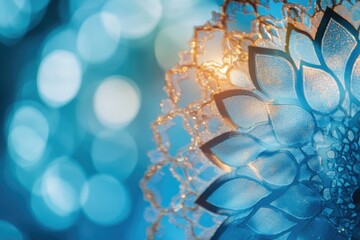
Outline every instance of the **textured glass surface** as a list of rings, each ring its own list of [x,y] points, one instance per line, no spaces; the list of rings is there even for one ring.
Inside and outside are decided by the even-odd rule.
[[[162,220],[162,214],[170,213],[176,226],[186,229],[189,239],[359,239],[360,218],[358,214],[360,207],[360,160],[359,143],[360,139],[359,110],[360,90],[359,43],[359,3],[334,1],[330,4],[326,1],[298,1],[299,5],[280,1],[225,1],[221,13],[214,13],[212,21],[207,25],[196,28],[191,50],[182,57],[180,65],[175,67],[167,74],[167,82],[176,80],[173,75],[187,75],[187,67],[196,65],[196,81],[204,92],[202,101],[193,102],[183,108],[179,108],[175,90],[170,85],[166,90],[177,114],[184,115],[187,123],[183,125],[192,137],[186,150],[180,150],[174,158],[158,163],[156,171],[162,171],[162,164],[171,163],[175,171],[182,171],[186,177],[178,177],[180,185],[179,197],[174,197],[174,206],[164,210],[148,197]],[[207,57],[207,62],[197,62],[195,58],[207,52],[207,41],[211,41],[212,49],[214,41],[219,41],[218,29],[225,33],[219,46],[222,56]],[[244,21],[253,18],[251,31],[245,32],[247,28],[241,26],[241,15],[247,15]],[[202,225],[197,222],[205,213],[213,219],[213,225]],[[161,126],[172,113],[157,120],[153,126]],[[149,230],[149,236],[157,236],[158,232],[155,225]],[[158,137],[157,142],[166,156],[168,150],[161,147],[162,139]],[[211,169],[212,173],[203,178],[198,176]],[[155,189],[143,187],[145,193],[151,194]],[[151,179],[152,168],[143,183]]]
[[[340,98],[340,93],[335,79],[328,73],[321,69],[304,65],[302,65],[302,71],[303,93],[306,100],[310,107],[315,111],[326,114],[331,112],[335,110],[339,104]]]
[[[339,79],[341,81],[343,81],[345,67],[349,57],[353,51],[357,44],[355,36],[350,33],[347,29],[338,22],[333,19],[330,19],[325,29],[323,37],[321,41],[321,48],[324,61],[327,65]],[[341,44],[338,43],[341,42]]]
[[[237,126],[243,128],[250,128],[259,123],[268,121],[267,120],[266,108],[265,104],[258,99],[252,96],[242,95],[234,95],[236,96],[231,96],[224,99],[222,103],[231,121]],[[260,110],[255,112],[250,109],[257,109]]]
[[[351,75],[350,84],[350,89],[352,94],[356,100],[360,101],[360,56],[358,56],[354,64]]]
[[[281,57],[262,54],[255,54],[255,63],[250,63],[255,66],[256,77],[255,81],[256,81],[260,89],[270,97],[276,100],[280,100],[283,98],[296,98],[295,87],[295,74],[294,70],[292,66],[286,59]]]
[[[257,143],[255,139],[248,136],[243,135],[239,134],[226,134],[220,136],[207,144],[202,146],[202,150],[209,155],[210,159],[213,156],[217,158],[212,160],[218,160],[227,165],[235,167],[239,167],[244,166],[250,162],[255,158],[263,151],[265,150],[265,147]],[[215,145],[211,144],[214,142],[219,143]],[[219,142],[218,138],[222,138]]]

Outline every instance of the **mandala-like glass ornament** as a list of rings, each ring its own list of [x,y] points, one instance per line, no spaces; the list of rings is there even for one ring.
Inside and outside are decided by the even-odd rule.
[[[153,223],[148,232],[150,239],[168,238],[169,225],[183,232],[184,239],[360,239],[360,149],[360,47],[359,40],[360,4],[353,1],[255,1],[227,0],[219,13],[214,13],[212,21],[201,27],[196,28],[190,51],[182,53],[180,63],[167,73],[165,90],[170,98],[162,102],[163,115],[152,125],[158,148],[149,154],[153,164],[147,172],[142,182],[145,197],[152,203],[145,216]]]

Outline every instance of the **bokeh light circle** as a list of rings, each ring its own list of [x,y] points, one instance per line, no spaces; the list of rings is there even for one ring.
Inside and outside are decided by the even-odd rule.
[[[75,161],[66,157],[62,157],[52,162],[44,174],[42,178],[41,187],[41,192],[44,199],[49,208],[55,213],[60,216],[66,216],[78,210],[80,206],[80,192],[86,180],[85,175],[80,165]]]
[[[66,104],[72,100],[77,94],[79,90],[81,84],[82,78],[82,71],[80,63],[78,59],[72,52],[63,50],[55,50],[46,56],[42,61],[39,68],[37,79],[37,83],[39,94],[43,101],[47,104],[52,107],[60,107]]]
[[[77,40],[77,48],[80,55],[85,61],[96,64],[96,63],[100,63],[105,61],[111,57],[117,49],[120,39],[121,28],[120,23],[117,17],[110,13],[104,11],[98,14],[92,15],[84,21],[78,33]]]
[[[72,226],[76,221],[79,216],[75,213],[70,214],[61,216],[55,213],[48,205],[42,195],[42,188],[41,179],[34,184],[32,192],[30,203],[32,213],[34,217],[39,223],[47,228],[54,230],[63,230],[68,228]]]
[[[43,16],[43,12],[44,8],[49,4],[49,0],[37,0],[35,1],[27,0],[4,1],[0,1],[0,40],[6,44],[13,44],[17,40],[22,37],[32,28],[40,22]]]
[[[163,14],[165,18],[169,18],[169,19],[183,16],[186,11],[187,11],[196,4],[200,0],[181,0],[183,1],[175,0],[161,0],[161,3],[163,7]]]
[[[0,1],[0,35],[7,39],[16,39],[21,37],[28,29],[30,25],[31,21],[31,12],[27,11],[22,11],[22,6],[16,3],[16,1]]]
[[[36,165],[39,161],[45,152],[49,135],[49,125],[47,120],[43,113],[35,105],[31,105],[29,102],[29,105],[21,105],[15,110],[10,122],[8,130],[8,138],[7,142],[8,150],[10,154],[17,164],[22,167],[30,167]]]
[[[185,50],[189,47],[189,40],[192,37],[193,31],[190,25],[179,24],[175,24],[166,27],[159,32],[156,38],[155,43],[155,53],[157,61],[164,71],[174,66],[179,60],[178,52]],[[167,50],[169,49],[174,49],[171,51]]]
[[[22,233],[13,225],[8,222],[1,220],[0,221],[0,239],[5,240],[22,240],[24,239]]]
[[[77,52],[76,43],[78,31],[74,28],[71,26],[66,25],[66,26],[59,27],[53,30],[48,36],[44,42],[41,53],[41,57],[45,57],[51,53],[52,52],[58,50],[64,50],[70,52]]]
[[[124,127],[132,121],[136,116],[140,108],[140,93],[136,85],[128,80],[125,80],[124,78],[116,76],[112,76],[104,80],[98,87],[94,95],[93,103],[94,109],[95,114],[100,122],[106,127],[113,128],[120,128]]]
[[[92,144],[91,153],[92,160],[95,167],[99,172],[110,175],[118,179],[123,179],[129,176],[133,171],[136,165],[138,158],[138,151],[136,143],[131,135],[130,135],[124,131],[118,132],[107,131],[99,134],[94,140]]]
[[[82,17],[87,16],[92,13],[94,12],[98,12],[101,7],[109,0],[98,0],[94,1],[82,0],[71,0],[67,2],[68,6],[67,5],[68,14],[72,17],[74,17],[74,15],[81,15]],[[84,21],[84,19],[82,18],[78,20]]]
[[[83,210],[86,216],[92,221],[100,225],[112,225],[124,220],[129,214],[131,210],[131,206],[130,197],[128,192],[126,188],[119,182],[114,178],[107,175],[97,175],[89,179],[87,183],[82,190],[81,194],[82,204]]]
[[[136,38],[140,38],[145,36],[152,32],[159,22],[161,18],[162,14],[162,6],[159,0],[130,0],[132,1],[124,0],[109,0],[102,9],[110,13],[111,13],[119,19],[124,37],[132,39]]]

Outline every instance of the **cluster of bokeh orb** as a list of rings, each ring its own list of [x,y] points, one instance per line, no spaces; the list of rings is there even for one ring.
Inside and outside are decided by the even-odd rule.
[[[138,143],[143,140],[134,137],[129,129],[133,124],[133,129],[148,127],[147,119],[136,120],[145,98],[152,98],[151,89],[143,89],[156,80],[162,85],[162,79],[155,79],[151,76],[140,80],[118,71],[121,65],[143,58],[140,53],[135,57],[129,56],[129,52],[144,49],[152,51],[160,70],[166,70],[178,61],[177,51],[186,49],[193,33],[193,26],[202,24],[211,17],[211,11],[219,9],[216,1],[190,0],[183,1],[169,0],[98,0],[94,1],[68,0],[57,5],[60,23],[50,28],[45,37],[31,40],[42,44],[25,64],[17,66],[19,71],[14,101],[6,112],[5,130],[7,146],[6,161],[7,181],[12,188],[26,190],[31,198],[28,207],[35,222],[49,230],[62,231],[74,226],[81,217],[85,217],[95,224],[102,226],[111,226],[125,221],[134,210],[134,198],[142,198],[142,196],[132,196],[130,189],[139,182],[126,182],[138,167],[140,153]],[[3,44],[12,45],[19,42],[40,23],[46,20],[46,14],[52,2],[48,0],[22,0],[14,1],[0,1],[0,40]],[[5,220],[0,222],[0,238],[26,239],[26,233]],[[155,103],[150,120],[156,116],[158,103]],[[134,72],[142,72],[143,68],[129,69]]]

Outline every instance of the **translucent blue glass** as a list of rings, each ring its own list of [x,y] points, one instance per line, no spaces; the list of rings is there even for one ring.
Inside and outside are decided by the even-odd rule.
[[[203,145],[201,149],[209,159],[229,172],[213,182],[196,201],[199,205],[214,213],[228,217],[214,234],[212,239],[358,239],[360,219],[359,213],[360,205],[360,154],[359,150],[360,132],[360,113],[357,108],[360,98],[360,77],[359,42],[358,31],[346,20],[332,10],[327,9],[317,30],[314,40],[293,26],[289,24],[285,51],[258,47],[250,47],[248,64],[255,91],[237,90],[229,90],[216,94],[214,98],[220,114],[233,130],[216,137]],[[305,51],[299,51],[301,42],[305,44]]]

